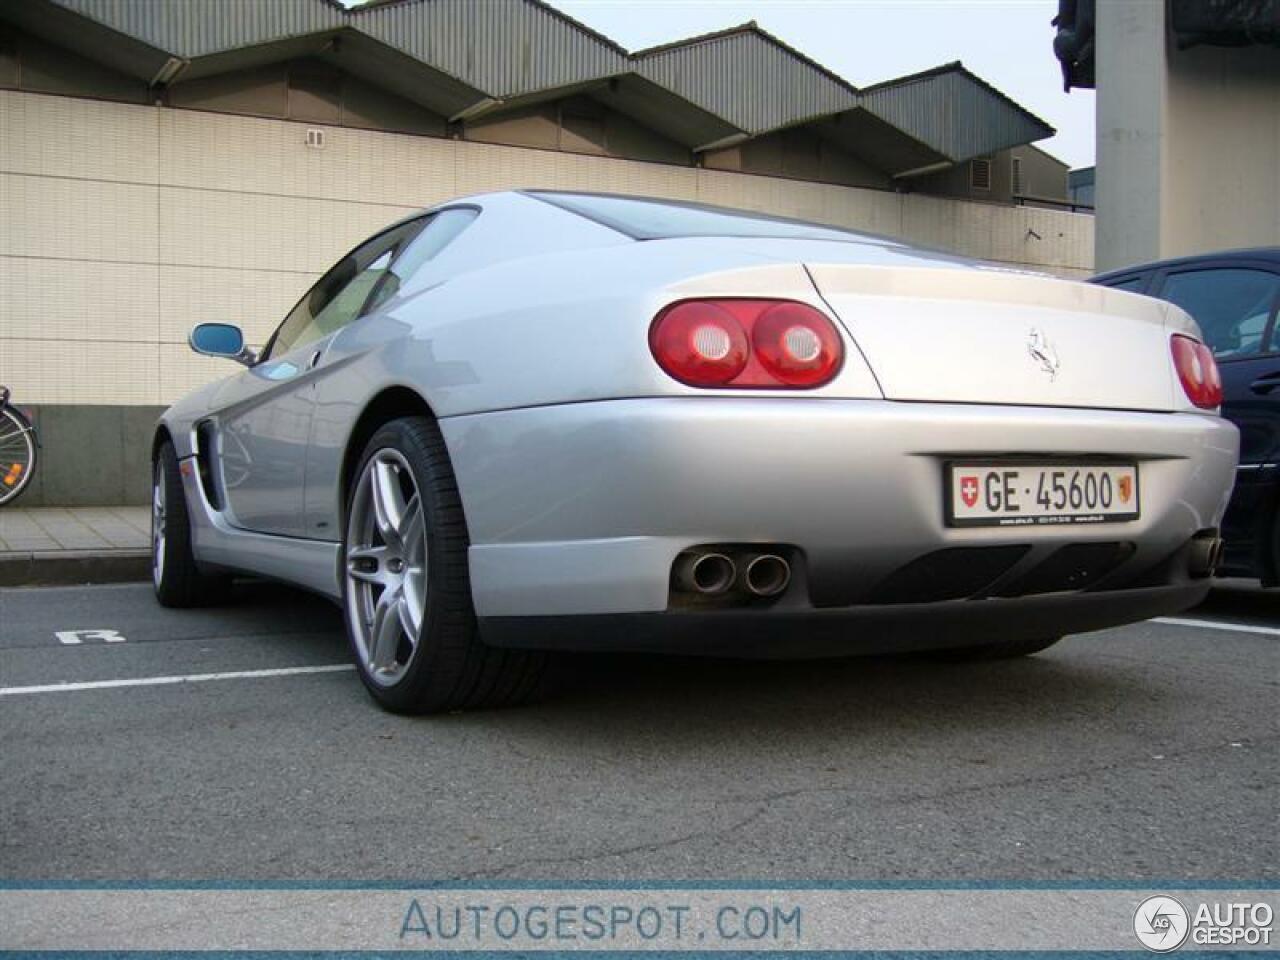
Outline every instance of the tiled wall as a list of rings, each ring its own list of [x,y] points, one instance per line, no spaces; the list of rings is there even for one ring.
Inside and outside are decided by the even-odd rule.
[[[0,378],[26,404],[165,404],[196,385],[232,371],[226,363],[195,357],[185,346],[186,331],[196,322],[216,319],[236,321],[259,344],[312,281],[341,254],[374,229],[417,208],[460,195],[516,187],[576,188],[692,199],[820,220],[901,237],[975,256],[1070,275],[1087,276],[1093,263],[1093,220],[1087,216],[1033,208],[1014,208],[774,178],[433,138],[328,127],[323,151],[304,146],[306,124],[0,90]]]

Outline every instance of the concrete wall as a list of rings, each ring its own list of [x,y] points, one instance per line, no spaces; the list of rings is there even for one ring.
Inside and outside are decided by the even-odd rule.
[[[928,193],[985,202],[1010,203],[1019,197],[1030,197],[1063,202],[1067,201],[1067,165],[1039,149],[1028,145],[1000,151],[985,158],[991,165],[990,187],[983,189],[974,186],[972,180],[972,160],[938,173],[920,177],[914,182],[917,188]],[[1021,191],[1015,191],[1014,176],[1015,157],[1021,164]]]
[[[271,117],[332,125],[442,136],[446,133],[447,119],[414,103],[387,92],[318,59],[304,58],[182,82],[167,89],[165,102],[172,107]]]
[[[121,405],[19,405],[34,423],[39,441],[36,472],[17,503],[22,506],[105,506],[143,504],[150,501],[150,448],[155,425],[164,407]]]
[[[1033,145],[1024,145],[1008,150],[1011,178],[1011,189],[1016,197],[1027,197],[1068,203],[1068,176],[1069,168],[1067,164]],[[1019,189],[1012,182],[1012,171],[1015,160],[1020,164],[1021,185]]]
[[[703,158],[704,165],[709,168],[883,189],[894,189],[894,183],[889,175],[843,150],[813,130],[796,128],[752,139],[740,145],[706,153]]]
[[[664,163],[692,166],[692,154],[690,150],[642,126],[626,116],[587,96],[578,95],[507,111],[495,117],[470,121],[465,124],[465,138],[476,141],[604,156],[621,157]]]
[[[1167,89],[1164,195],[1165,207],[1161,230],[1162,256],[1175,256],[1229,247],[1280,244],[1280,51],[1264,47],[1237,49],[1200,47],[1171,53]]]
[[[1097,33],[1097,268],[1102,270],[1169,257],[1236,247],[1280,244],[1280,56],[1268,47],[1174,49],[1165,29],[1165,4],[1160,0],[1099,3]]]

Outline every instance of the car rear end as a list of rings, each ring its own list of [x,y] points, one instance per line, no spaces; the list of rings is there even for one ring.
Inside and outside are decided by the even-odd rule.
[[[1187,608],[1205,595],[1219,548],[1218,529],[1237,463],[1238,433],[1217,415],[1213,363],[1188,316],[1164,303],[1085,284],[846,244],[744,241],[742,249],[778,262],[685,277],[647,298],[647,325],[628,347],[646,367],[639,387],[619,370],[618,395],[449,418],[443,423],[468,508],[474,602],[488,641],[504,645],[698,651],[754,656],[796,656],[950,646],[1096,629]],[[692,263],[699,240],[666,242]]]

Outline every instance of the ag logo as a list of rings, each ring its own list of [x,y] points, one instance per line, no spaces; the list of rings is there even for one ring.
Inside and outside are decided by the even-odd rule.
[[[1186,910],[1179,901],[1169,896],[1157,895],[1147,899],[1138,906],[1133,919],[1134,932],[1144,947],[1156,952],[1169,952],[1182,945],[1189,933],[1190,919]]]
[[[1121,476],[1118,482],[1118,488],[1121,501],[1126,504],[1130,501],[1133,490],[1132,479],[1128,476]]]

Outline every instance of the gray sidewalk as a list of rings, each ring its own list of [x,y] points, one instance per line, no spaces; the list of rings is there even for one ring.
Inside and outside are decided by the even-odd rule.
[[[0,586],[12,586],[124,581],[145,579],[150,576],[149,545],[149,509],[145,507],[19,508],[0,508]]]

